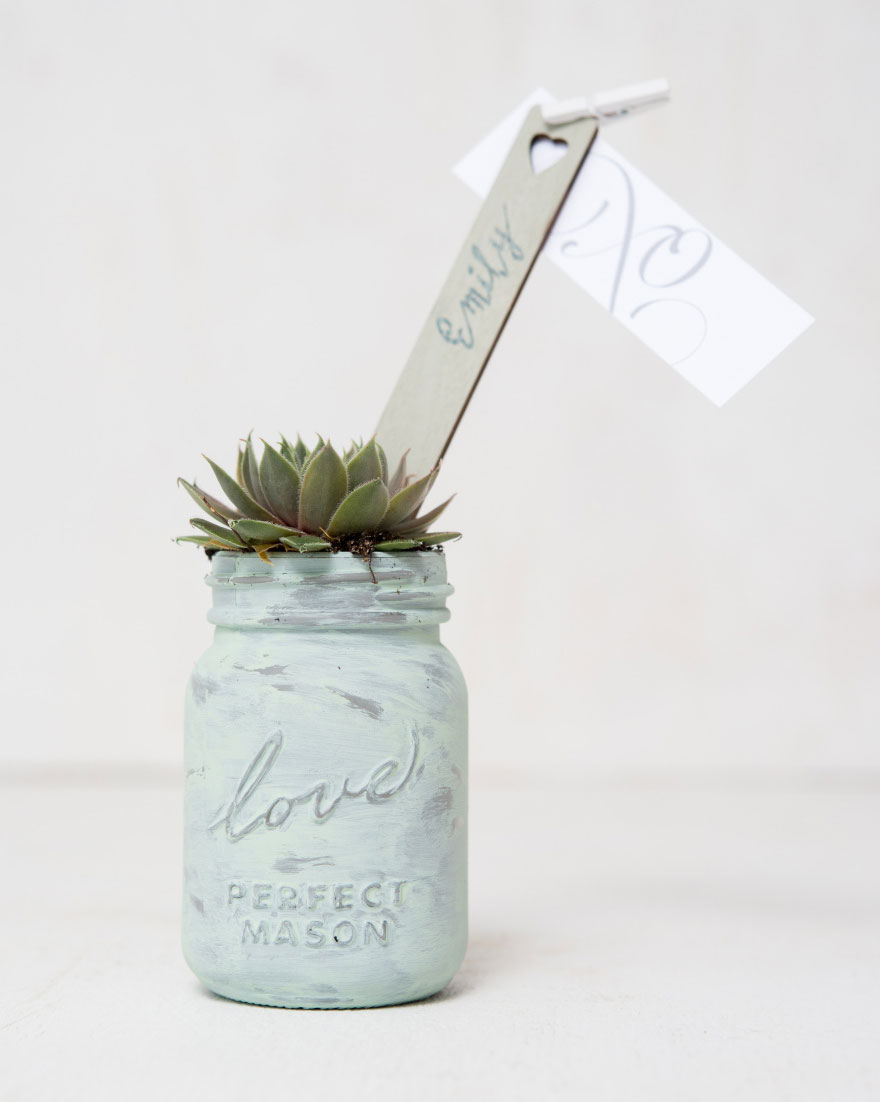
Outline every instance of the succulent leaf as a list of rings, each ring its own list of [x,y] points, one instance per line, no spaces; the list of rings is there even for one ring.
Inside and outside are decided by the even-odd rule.
[[[308,455],[308,450],[306,446],[299,435],[298,435],[296,444],[293,450],[297,465],[301,470]]]
[[[383,482],[388,486],[388,463],[386,454],[383,448],[377,443],[376,448],[379,456],[381,468],[381,477]]]
[[[280,542],[285,546],[293,550],[301,552],[329,550],[332,546],[330,542],[310,536],[298,537],[293,537],[283,536]]]
[[[347,492],[347,475],[344,462],[328,442],[306,465],[302,479],[299,507],[299,525],[302,530],[314,533],[320,533],[325,530],[331,518]]]
[[[351,491],[339,505],[326,527],[327,534],[331,536],[349,535],[374,532],[378,529],[388,506],[388,492],[381,478],[375,478]]]
[[[190,543],[202,546],[209,546],[213,541],[207,536],[197,536],[187,535],[185,536],[175,537],[174,543]]]
[[[373,549],[376,551],[391,552],[411,549],[420,546],[420,541],[411,538],[405,539],[397,539],[385,540],[375,544]]]
[[[283,434],[280,434],[279,451],[282,456],[298,470],[298,466],[293,447]]]
[[[249,543],[267,543],[271,545],[278,542],[282,536],[299,537],[305,535],[297,529],[272,522],[244,518],[230,522],[230,528],[243,540]]]
[[[191,484],[179,477],[178,484],[182,485],[197,504],[210,516],[217,516],[223,519],[227,520],[241,516],[239,512],[213,497],[195,484]]]
[[[399,525],[414,517],[431,488],[438,474],[438,468],[434,468],[430,473],[400,490],[390,501],[387,513],[383,520],[384,527],[390,531],[396,530]]]
[[[403,454],[398,464],[398,466],[388,485],[390,495],[393,497],[406,485],[406,460],[410,450],[408,448]]]
[[[293,464],[264,440],[264,449],[259,471],[259,478],[265,504],[270,511],[287,525],[297,527],[300,483],[300,475]]]
[[[213,470],[222,490],[240,513],[249,517],[270,521],[274,520],[271,514],[255,501],[252,496],[221,468],[209,458],[205,457]]]
[[[252,441],[252,434],[248,433],[242,464],[242,471],[245,482],[245,487],[257,503],[265,509],[272,510],[261,488],[259,467]]]
[[[302,464],[302,473],[304,474],[306,470],[311,463],[317,456],[325,445],[323,438],[319,435],[317,436],[318,442],[312,450],[307,452]]]
[[[299,551],[305,543],[314,542],[316,538],[310,534],[297,532],[280,536],[279,542],[295,550]]]
[[[382,464],[375,440],[371,439],[365,446],[356,452],[348,462],[348,489],[353,490],[361,485],[374,480],[382,480]]]
[[[408,520],[403,523],[398,525],[396,531],[396,535],[410,535],[415,536],[426,532],[430,524],[439,517],[451,501],[455,495],[453,495],[435,509],[419,517]]]
[[[192,526],[203,532],[212,540],[220,542],[229,549],[240,550],[245,549],[245,543],[232,531],[218,524],[198,518],[191,518],[190,522]]]
[[[430,532],[422,536],[419,542],[424,545],[433,546],[452,540],[461,538],[461,533],[455,532]]]

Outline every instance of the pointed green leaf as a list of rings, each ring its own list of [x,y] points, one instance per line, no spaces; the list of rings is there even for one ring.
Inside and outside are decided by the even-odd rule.
[[[188,535],[186,536],[176,537],[173,542],[180,543],[190,543],[202,546],[208,546],[213,542],[208,536],[196,536]]]
[[[348,476],[348,490],[353,490],[359,486],[376,479],[382,480],[382,466],[375,440],[371,439],[367,444],[353,455],[347,464]]]
[[[298,433],[297,443],[293,449],[296,462],[296,464],[301,470],[308,455],[308,450]]]
[[[303,543],[313,541],[316,537],[303,533],[284,535],[279,537],[279,541],[285,545],[298,551]]]
[[[408,539],[387,540],[374,544],[373,551],[390,552],[408,550],[420,546],[420,541],[415,539]]]
[[[249,543],[266,543],[271,545],[278,542],[282,536],[299,537],[305,535],[299,530],[272,522],[243,518],[243,519],[231,521],[230,526],[236,534]]]
[[[183,486],[196,503],[211,516],[216,516],[226,520],[241,516],[239,512],[215,498],[194,484],[190,484],[182,478],[178,478],[178,484]]]
[[[380,478],[375,478],[351,491],[340,504],[326,527],[327,534],[331,536],[348,535],[373,532],[378,529],[388,505],[388,491]]]
[[[280,441],[279,448],[280,454],[299,471],[299,464],[293,447],[283,434],[280,434]]]
[[[251,487],[249,479],[248,446],[250,442],[250,433],[244,443],[241,449],[241,458],[239,484],[260,504]]]
[[[314,537],[288,537],[286,536],[281,538],[281,543],[292,550],[303,552],[331,549],[331,544],[324,540],[315,539]]]
[[[206,456],[208,462],[212,468],[223,491],[232,503],[241,514],[250,518],[262,519],[270,522],[274,520],[273,516],[253,499],[251,495],[214,462]]]
[[[296,528],[298,517],[298,504],[300,484],[300,477],[294,465],[267,443],[263,441],[264,449],[259,472],[259,478],[265,504],[273,514],[286,524]]]
[[[406,460],[410,450],[408,448],[403,454],[400,460],[397,468],[388,485],[389,492],[393,498],[406,484]]]
[[[259,505],[271,513],[271,508],[263,493],[260,481],[260,470],[252,440],[252,434],[248,433],[242,464],[242,471],[246,489]]]
[[[239,486],[245,488],[246,485],[244,480],[243,465],[244,453],[240,446],[237,448],[236,471],[236,480]]]
[[[202,546],[216,550],[227,551],[233,551],[237,553],[247,553],[248,548],[240,547],[233,548],[221,541],[212,539],[206,539]]]
[[[420,542],[425,545],[432,546],[437,545],[452,540],[461,538],[461,533],[455,532],[429,532],[422,536]]]
[[[381,474],[382,480],[387,486],[388,482],[388,463],[386,454],[383,448],[377,443],[376,448],[379,456],[381,468]]]
[[[323,438],[318,433],[318,442],[310,452],[309,451],[303,461],[302,468],[303,475],[307,469],[321,451],[325,445]]]
[[[395,531],[398,526],[415,515],[433,485],[438,473],[439,468],[435,468],[429,474],[402,489],[392,497],[386,515],[383,519],[383,526],[389,531]]]
[[[415,536],[426,531],[428,527],[434,520],[438,518],[452,500],[455,495],[452,495],[450,498],[434,509],[420,517],[408,520],[396,527],[395,535],[410,535]]]
[[[210,539],[224,544],[227,548],[235,550],[243,550],[245,546],[244,542],[232,531],[218,524],[198,518],[192,518],[190,522],[192,526],[207,534]]]
[[[319,533],[326,529],[330,519],[345,496],[347,488],[346,465],[328,442],[308,463],[302,478],[299,507],[299,525],[301,529],[313,533]]]
[[[290,549],[299,551],[304,543],[313,541],[315,537],[305,534],[299,534],[295,535],[285,535],[280,537],[280,542]]]

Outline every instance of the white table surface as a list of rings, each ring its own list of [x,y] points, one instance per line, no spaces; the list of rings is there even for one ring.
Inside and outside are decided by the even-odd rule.
[[[0,1095],[4,1099],[303,1099],[474,1098],[548,1098],[721,1100],[824,1099],[845,1102],[880,1098],[880,892],[877,856],[880,797],[866,785],[670,777],[611,781],[567,776],[555,787],[518,777],[471,786],[471,942],[464,968],[446,992],[420,1004],[369,1011],[284,1011],[236,1004],[207,994],[189,972],[178,949],[181,790],[160,775],[93,788],[12,777],[0,791],[3,871]]]

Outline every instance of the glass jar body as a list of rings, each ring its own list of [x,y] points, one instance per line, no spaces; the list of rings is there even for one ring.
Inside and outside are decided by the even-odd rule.
[[[404,1002],[428,996],[444,987],[460,966],[467,938],[466,831],[466,693],[459,667],[440,641],[438,623],[446,617],[445,557],[430,552],[374,556],[375,584],[365,563],[350,555],[280,555],[268,566],[252,555],[216,555],[213,560],[215,642],[196,664],[186,695],[183,950],[189,965],[207,988],[236,1000],[286,1007],[349,1008]]]

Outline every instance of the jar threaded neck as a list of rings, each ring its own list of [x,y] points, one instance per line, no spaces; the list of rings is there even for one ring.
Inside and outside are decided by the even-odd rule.
[[[207,619],[219,627],[262,629],[359,628],[432,626],[448,621],[450,614],[444,604],[454,588],[446,582],[446,558],[440,551],[390,553],[374,553],[370,564],[352,553],[270,553],[268,564],[253,553],[218,552],[211,559],[211,573],[205,578],[213,593],[213,604]]]

